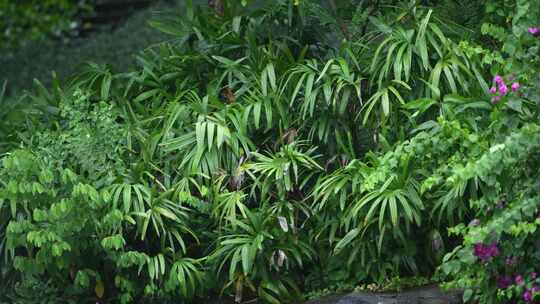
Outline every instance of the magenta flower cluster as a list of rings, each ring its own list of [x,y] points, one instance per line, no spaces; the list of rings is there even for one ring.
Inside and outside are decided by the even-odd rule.
[[[510,89],[509,89],[507,84],[502,76],[498,75],[495,75],[494,80],[494,86],[490,88],[489,92],[494,95],[492,98],[492,103],[497,103],[502,97],[507,95],[511,89],[512,92],[516,92],[520,89],[520,85],[519,82],[514,82],[510,85]],[[506,78],[508,81],[512,81],[514,76],[510,76]]]
[[[528,289],[528,288],[524,291],[523,296],[523,300],[528,303],[529,303],[533,302],[534,296],[540,292],[540,287],[536,286],[531,287],[533,288]]]
[[[536,26],[533,26],[528,28],[528,32],[533,36],[535,37],[539,37],[540,35],[540,28]]]
[[[497,282],[497,287],[500,289],[506,289],[514,284],[517,286],[525,286],[526,284],[524,277],[521,275],[516,275],[513,280],[511,276],[506,275],[504,276],[498,277]],[[531,288],[525,287],[522,296],[523,300],[527,303],[533,303],[535,295],[540,294],[540,287],[534,283]],[[537,279],[538,275],[535,271],[530,276],[530,280],[534,281]]]
[[[507,275],[506,276],[500,277],[498,278],[497,283],[497,287],[500,289],[505,289],[511,286],[513,282],[511,277]]]
[[[474,248],[473,255],[477,257],[484,262],[488,261],[492,258],[498,256],[500,253],[498,247],[496,243],[493,243],[488,245],[481,243],[476,243],[475,245],[474,243]]]
[[[526,288],[523,294],[523,300],[527,303],[532,303],[535,295],[540,293],[540,287],[537,285],[535,284],[531,287],[533,288]],[[532,272],[530,278],[532,278],[530,279],[534,281],[537,279],[538,275],[536,272]]]

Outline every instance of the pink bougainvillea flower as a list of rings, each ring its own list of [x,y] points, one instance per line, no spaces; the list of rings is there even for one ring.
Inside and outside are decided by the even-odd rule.
[[[530,290],[526,290],[523,294],[523,298],[525,302],[530,303],[532,301],[533,297],[532,292]]]
[[[519,275],[518,274],[515,278],[515,283],[518,285],[522,285],[524,284],[524,280],[523,276]]]
[[[536,293],[540,292],[540,288],[538,286],[534,286],[530,289],[526,289],[523,294],[523,299],[526,303],[530,303],[533,302],[533,299]]]
[[[494,104],[500,101],[501,97],[499,96],[493,96],[491,100]]]
[[[489,91],[490,93],[495,94],[497,92],[497,88],[495,87],[491,87]]]
[[[497,75],[495,75],[494,79],[495,83],[499,85],[504,83],[504,81],[502,77],[503,76]]]
[[[537,278],[538,276],[537,272],[533,272],[532,274],[531,272],[531,279],[533,279],[533,280]]]
[[[497,282],[497,285],[499,289],[505,289],[512,285],[512,280],[510,276],[503,276],[505,277],[500,277]]]
[[[508,88],[504,83],[499,86],[499,90],[500,94],[504,95],[503,96],[507,94],[508,92]]]
[[[498,256],[499,254],[500,253],[496,243],[491,243],[493,244],[488,245],[481,243],[475,243],[474,246],[473,254],[485,263],[487,261],[494,257]]]
[[[511,86],[512,91],[515,92],[519,90],[520,86],[521,85],[517,82],[514,82]]]
[[[528,28],[528,32],[535,37],[536,37],[540,36],[540,28],[536,26],[533,26]]]

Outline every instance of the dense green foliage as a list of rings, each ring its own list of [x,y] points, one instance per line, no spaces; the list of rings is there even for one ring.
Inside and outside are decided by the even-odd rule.
[[[52,72],[62,81],[67,81],[74,73],[78,72],[85,63],[90,62],[106,65],[113,71],[125,71],[133,68],[135,64],[135,55],[140,51],[169,38],[166,34],[148,26],[147,22],[152,16],[153,11],[180,9],[182,8],[159,2],[147,9],[133,13],[127,20],[121,22],[116,30],[104,29],[100,28],[88,38],[74,38],[66,42],[48,39],[34,40],[25,40],[25,44],[13,49],[6,49],[0,59],[0,64],[4,73],[0,76],[0,82],[8,81],[8,95],[13,96],[21,95],[23,91],[31,89],[35,79],[48,86],[54,81]]]
[[[0,3],[0,36],[2,40],[0,47],[4,52],[9,47],[17,47],[29,40],[39,40],[53,36],[60,37],[63,32],[74,29],[77,25],[76,14],[82,11],[91,9],[90,1],[80,0],[22,0],[18,1],[2,0]]]
[[[49,297],[53,302],[171,303],[194,302],[219,293],[240,302],[257,298],[266,303],[298,302],[306,293],[333,286],[368,284],[390,285],[404,277],[423,277],[465,289],[465,299],[480,303],[532,301],[538,292],[535,271],[539,267],[538,172],[540,77],[540,42],[534,26],[540,23],[538,0],[488,1],[482,5],[468,1],[279,1],[266,4],[215,0],[212,8],[188,5],[182,16],[164,14],[150,24],[174,37],[137,55],[138,70],[116,74],[105,66],[90,64],[67,85],[54,84],[26,97],[33,104],[21,110],[25,115],[0,125],[10,135],[0,138],[4,152],[0,174],[0,260],[6,297],[32,304]]]

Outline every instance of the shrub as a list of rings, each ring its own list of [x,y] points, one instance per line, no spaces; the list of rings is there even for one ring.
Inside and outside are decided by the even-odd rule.
[[[539,21],[531,3],[523,1],[506,13],[513,21],[510,34],[502,28],[492,25],[484,25],[484,31],[502,42],[502,54],[507,55],[499,72],[510,76],[495,75],[492,102],[497,105],[491,115],[491,123],[485,132],[491,141],[490,148],[464,166],[454,171],[449,179],[456,182],[474,179],[482,182],[482,196],[470,202],[476,219],[468,225],[461,224],[451,229],[451,233],[464,237],[463,244],[457,247],[445,257],[445,261],[440,272],[455,279],[448,286],[465,288],[465,299],[480,303],[490,303],[506,301],[522,303],[529,303],[538,301],[539,281],[536,272],[539,266],[538,253],[538,236],[537,227],[540,223],[538,219],[539,202],[535,191],[537,180],[537,169],[538,159],[535,152],[538,144],[538,125],[535,115],[539,90],[538,79],[539,58],[538,51],[540,44],[534,30]],[[512,82],[511,91],[506,89],[508,81]]]
[[[60,36],[62,32],[72,29],[76,23],[75,15],[83,10],[92,8],[85,0],[77,1],[55,0],[35,1],[37,0],[26,1],[16,1],[2,0],[0,3],[0,17],[2,21],[0,24],[0,33],[2,33],[2,48],[11,47],[17,47],[29,40],[40,40],[53,35]]]
[[[147,20],[151,17],[153,10],[173,10],[172,6],[164,3],[157,3],[148,9],[136,12],[120,23],[115,30],[98,30],[87,38],[74,38],[67,42],[55,41],[50,39],[30,41],[16,49],[8,49],[4,51],[5,55],[0,58],[0,64],[3,68],[4,73],[0,79],[8,81],[9,96],[18,97],[26,90],[32,89],[35,79],[50,87],[55,78],[50,74],[54,71],[61,82],[66,82],[88,62],[93,62],[108,66],[115,71],[127,71],[132,69],[136,64],[135,54],[153,45],[166,40],[167,36],[147,25]]]
[[[359,284],[390,286],[409,277],[426,277],[421,282],[446,280],[451,286],[465,288],[465,299],[491,304],[496,297],[527,301],[535,297],[534,270],[524,268],[537,263],[536,253],[526,251],[536,245],[536,150],[539,143],[536,98],[538,87],[537,39],[533,33],[511,37],[497,17],[483,29],[498,41],[461,41],[454,26],[444,21],[438,6],[405,5],[388,7],[386,2],[343,5],[327,7],[316,1],[280,1],[251,10],[226,0],[212,9],[189,5],[181,18],[166,14],[152,24],[174,38],[138,54],[138,70],[118,74],[99,64],[89,64],[67,87],[41,88],[33,98],[42,112],[28,118],[33,130],[19,134],[20,145],[2,157],[0,214],[8,224],[0,230],[5,243],[2,257],[17,270],[8,274],[12,282],[22,281],[27,274],[43,281],[53,277],[52,293],[113,302],[188,302],[219,293],[239,302],[256,298],[268,303],[297,302],[305,292],[337,285],[336,291]],[[524,2],[516,7],[515,31],[534,21],[523,16]],[[506,275],[516,269],[519,282],[495,294],[495,281],[509,285]],[[314,31],[332,26],[339,41],[313,35]],[[493,90],[485,79],[496,75]],[[503,269],[508,254],[513,268]],[[520,50],[513,57],[505,56],[508,50]],[[430,278],[441,264],[439,277]],[[506,208],[494,208],[504,200]]]

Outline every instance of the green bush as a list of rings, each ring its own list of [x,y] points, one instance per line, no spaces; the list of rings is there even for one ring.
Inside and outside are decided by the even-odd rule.
[[[30,0],[18,1],[2,0],[0,3],[0,30],[2,41],[0,47],[4,52],[6,48],[16,48],[30,41],[42,40],[48,37],[55,36],[60,37],[65,31],[70,30],[77,25],[76,14],[82,11],[91,9],[91,5],[84,0],[73,1],[65,0]]]
[[[479,133],[490,145],[477,157],[469,157],[467,162],[455,168],[448,179],[448,183],[465,183],[475,180],[482,186],[482,195],[469,203],[475,219],[468,225],[462,223],[451,229],[450,233],[463,237],[463,243],[446,255],[440,271],[442,275],[454,279],[446,285],[465,289],[464,298],[475,303],[515,302],[536,303],[540,298],[539,280],[537,274],[540,261],[538,242],[540,236],[538,232],[540,203],[536,191],[538,180],[538,157],[536,152],[540,143],[538,136],[539,127],[537,114],[540,99],[540,64],[538,30],[540,8],[531,1],[519,1],[516,5],[506,6],[494,1],[488,7],[499,18],[512,19],[512,25],[507,28],[487,23],[482,26],[482,31],[500,43],[500,58],[502,62],[493,81],[493,101],[496,105],[489,119],[490,124]],[[506,86],[513,92],[501,97]],[[490,52],[485,52],[485,58],[491,57]]]
[[[87,62],[92,62],[109,65],[115,71],[126,71],[132,69],[135,65],[135,54],[157,43],[167,39],[166,35],[148,26],[147,22],[151,17],[153,11],[158,10],[172,9],[170,4],[158,3],[145,10],[136,12],[120,23],[116,29],[99,29],[86,38],[75,38],[67,42],[48,40],[29,41],[27,44],[16,49],[8,49],[4,51],[5,55],[0,58],[0,64],[4,73],[0,78],[0,80],[8,80],[9,96],[20,96],[23,91],[32,88],[34,78],[49,86],[53,80],[52,74],[53,70],[64,83]]]
[[[487,304],[504,299],[526,302],[536,293],[531,271],[538,266],[536,243],[536,203],[538,131],[538,40],[533,25],[540,21],[525,15],[535,1],[522,1],[501,19],[497,2],[486,2],[484,15],[471,28],[482,25],[484,36],[459,34],[470,19],[447,22],[454,14],[442,10],[449,3],[370,1],[344,3],[282,0],[265,5],[222,1],[211,8],[188,4],[180,16],[164,14],[150,24],[171,35],[171,39],[137,54],[138,69],[116,74],[109,67],[90,63],[67,85],[40,89],[28,97],[35,106],[24,122],[32,128],[14,135],[18,144],[3,155],[0,171],[0,214],[1,260],[6,271],[2,274],[8,285],[30,290],[23,282],[28,276],[47,283],[42,286],[52,296],[119,303],[144,302],[170,303],[204,301],[216,294],[241,302],[257,299],[267,303],[298,302],[307,294],[331,288],[337,291],[360,285],[398,288],[412,279],[419,283],[435,281],[466,289],[465,299]],[[528,279],[509,288],[496,288],[505,254],[518,257],[517,269]],[[508,209],[494,211],[504,198]],[[513,236],[519,237],[518,247],[512,249]],[[494,89],[488,83],[496,73]]]

